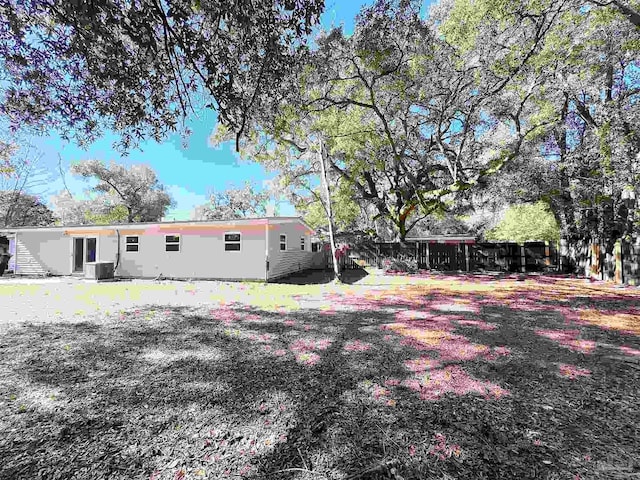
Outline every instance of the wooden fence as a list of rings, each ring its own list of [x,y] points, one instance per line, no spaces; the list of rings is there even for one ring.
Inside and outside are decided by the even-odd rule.
[[[339,270],[352,269],[357,269],[361,268],[366,265],[358,263],[357,259],[353,258],[348,255],[342,256],[338,259]],[[333,258],[331,254],[327,255],[326,269],[333,269]]]
[[[549,242],[527,242],[520,244],[509,242],[491,243],[478,243],[471,246],[472,255],[471,262],[471,270],[481,269],[492,271],[500,270],[513,272],[518,271],[532,272],[554,270],[558,267],[558,251],[556,246]]]
[[[553,269],[557,266],[558,259],[557,248],[553,245],[546,242],[527,242],[523,245],[515,243],[471,243],[467,241],[438,242],[434,241],[407,241],[404,246],[398,243],[379,243],[352,245],[349,251],[350,256],[364,266],[382,268],[385,259],[396,259],[402,257],[415,260],[419,269],[430,269],[446,271],[465,271],[478,270],[501,271],[539,271]]]
[[[621,241],[620,256],[619,262],[616,258],[616,269],[621,272],[620,283],[635,285],[640,285],[640,237],[634,241],[636,242],[626,241]]]
[[[314,257],[312,261],[312,269],[333,269],[333,257],[330,250],[326,248],[321,248],[320,250],[314,253]],[[348,250],[346,255],[341,255],[338,260],[339,270],[363,268],[366,264],[351,255]]]
[[[351,244],[345,255],[339,259],[341,269],[354,269],[364,267],[383,268],[386,259],[406,258],[415,260],[419,269],[429,269],[447,271],[494,271],[517,272],[563,271],[578,273],[590,278],[634,285],[640,285],[640,238],[629,241],[617,241],[612,251],[607,252],[605,247],[597,243],[581,242],[568,247],[564,245],[559,248],[551,242],[526,242],[522,244],[511,242],[487,242],[473,243],[462,241],[458,242],[408,241],[403,245],[391,242],[365,243]],[[319,262],[319,268],[333,268],[331,252],[327,250],[323,253],[324,259]]]
[[[612,244],[607,245],[597,241],[591,242],[583,241],[570,245],[562,243],[560,258],[560,263],[562,271],[574,272],[592,279],[610,281],[621,284],[640,285],[640,238],[629,240],[619,240]]]

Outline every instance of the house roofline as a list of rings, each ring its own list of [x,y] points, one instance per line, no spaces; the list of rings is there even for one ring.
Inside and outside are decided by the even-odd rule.
[[[5,227],[0,227],[0,234],[11,233],[17,231],[42,231],[51,230],[84,229],[88,228],[99,229],[135,228],[140,226],[151,225],[187,225],[191,224],[202,225],[221,225],[233,223],[248,223],[256,221],[266,221],[273,224],[279,221],[297,221],[312,231],[315,231],[300,217],[293,216],[279,217],[265,217],[257,217],[222,220],[192,220],[161,222],[145,222],[131,223],[109,224],[99,224],[101,225],[89,224],[61,225],[39,226]]]
[[[316,230],[311,227],[300,217],[294,217],[296,218],[306,227],[310,230],[312,235],[316,235],[317,234]],[[275,217],[278,218],[295,218],[293,217]]]

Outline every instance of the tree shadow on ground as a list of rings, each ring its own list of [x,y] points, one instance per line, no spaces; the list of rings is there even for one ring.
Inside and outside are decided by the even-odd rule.
[[[561,314],[525,311],[500,305],[482,305],[482,295],[458,294],[467,306],[481,305],[477,311],[445,310],[454,297],[433,293],[412,306],[389,296],[386,301],[330,293],[323,298],[332,305],[353,307],[356,311],[304,309],[283,312],[236,305],[210,305],[199,308],[151,306],[128,311],[119,317],[73,324],[63,322],[27,325],[9,330],[0,341],[1,428],[8,434],[0,442],[0,475],[9,478],[148,478],[157,470],[157,478],[193,478],[268,478],[345,477],[392,478],[391,465],[403,478],[570,478],[577,472],[601,479],[633,473],[632,455],[638,448],[638,370],[611,357],[610,351],[623,342],[635,347],[639,339],[594,327],[581,327],[584,337],[604,345],[588,356],[535,333],[536,329],[567,329]],[[413,376],[405,365],[426,355],[436,359],[447,353],[427,337],[422,345],[405,341],[413,334],[440,332],[452,325],[447,335],[462,336],[460,346],[511,349],[510,355],[493,359],[448,356],[442,367],[422,373],[435,375],[457,364],[475,378],[494,382],[511,392],[498,398],[448,393],[433,401],[421,400],[421,392],[397,383]],[[589,376],[571,379],[558,375],[558,364],[578,365],[589,370]],[[433,441],[436,432],[461,448],[459,457]],[[424,310],[434,315],[426,318],[397,317],[398,310]]]
[[[332,282],[335,276],[333,270],[326,269],[322,270],[317,270],[309,269],[299,272],[297,272],[288,276],[274,281],[273,283],[302,285],[325,284]],[[354,269],[346,269],[342,272],[341,279],[344,284],[355,284],[369,275],[366,270],[362,268],[356,268]]]

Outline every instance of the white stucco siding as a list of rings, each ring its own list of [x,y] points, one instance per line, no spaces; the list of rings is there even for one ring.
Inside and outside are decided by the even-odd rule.
[[[295,272],[311,268],[312,264],[313,255],[310,241],[311,233],[309,229],[298,221],[285,223],[281,222],[270,224],[269,233],[269,280],[274,280]],[[282,252],[280,245],[281,245],[280,238],[282,234],[286,235],[286,250]],[[305,238],[305,249],[301,250],[301,238]]]
[[[264,280],[265,272],[265,242],[263,225],[230,225],[209,226],[184,226],[176,227],[168,225],[156,226],[143,229],[120,229],[120,260],[117,270],[118,275],[124,277],[155,277],[159,275],[172,278],[199,278],[241,280]],[[167,236],[179,236],[178,251],[166,251]],[[137,243],[128,243],[138,245],[138,251],[127,251],[127,237],[137,237]],[[240,233],[240,242],[225,242],[225,234]],[[240,244],[240,250],[225,250],[226,243]]]
[[[48,271],[55,275],[83,274],[83,269],[75,266],[74,245],[77,238],[83,238],[84,252],[82,264],[89,261],[87,251],[93,252],[93,246],[89,251],[89,239],[95,238],[95,261],[117,263],[116,276],[128,278],[153,278],[159,275],[170,278],[178,278],[240,280],[262,280],[276,278],[310,267],[313,255],[310,249],[310,238],[311,230],[296,218],[264,218],[219,222],[187,222],[98,226],[51,227],[39,229],[18,229],[14,232],[6,231],[7,235],[16,235],[16,252],[17,274],[41,274]],[[167,235],[180,238],[176,251],[167,251]],[[280,233],[287,234],[287,251],[280,251],[279,237]],[[270,262],[270,267],[267,273],[267,254]],[[135,245],[137,249],[131,248],[127,249],[127,245]],[[301,249],[302,237],[305,248]]]
[[[115,267],[117,259],[118,245],[117,236],[114,228],[112,231],[111,228],[107,235],[100,236],[98,240],[97,256],[96,261],[103,262],[113,262]]]

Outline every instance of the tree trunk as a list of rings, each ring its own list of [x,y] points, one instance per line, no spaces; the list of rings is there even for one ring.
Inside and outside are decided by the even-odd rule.
[[[402,245],[405,241],[406,235],[407,235],[406,226],[406,217],[401,217],[398,226],[398,240]]]
[[[559,149],[560,157],[560,161],[558,165],[558,170],[560,191],[559,195],[551,198],[550,206],[557,221],[560,227],[559,270],[563,273],[568,273],[574,271],[577,263],[575,256],[571,253],[577,251],[575,228],[575,219],[574,200],[571,195],[570,180],[567,174],[565,165],[568,160],[569,153],[567,147],[567,126],[566,122],[569,111],[569,96],[567,92],[564,92],[564,99],[559,126],[554,132],[555,139]]]
[[[569,273],[575,271],[575,258],[571,257],[570,252],[575,250],[576,233],[575,232],[575,219],[572,202],[570,198],[566,198],[568,190],[564,190],[562,195],[555,201],[551,202],[556,205],[554,205],[553,211],[560,230],[559,268],[560,272],[565,273]]]
[[[334,234],[334,224],[328,179],[326,173],[325,161],[326,157],[326,149],[323,138],[320,143],[321,156],[320,154],[321,180],[324,187],[326,198],[326,210],[329,228],[329,236],[333,262],[334,278],[334,283],[341,283],[341,279],[340,268],[336,256],[336,248]]]

